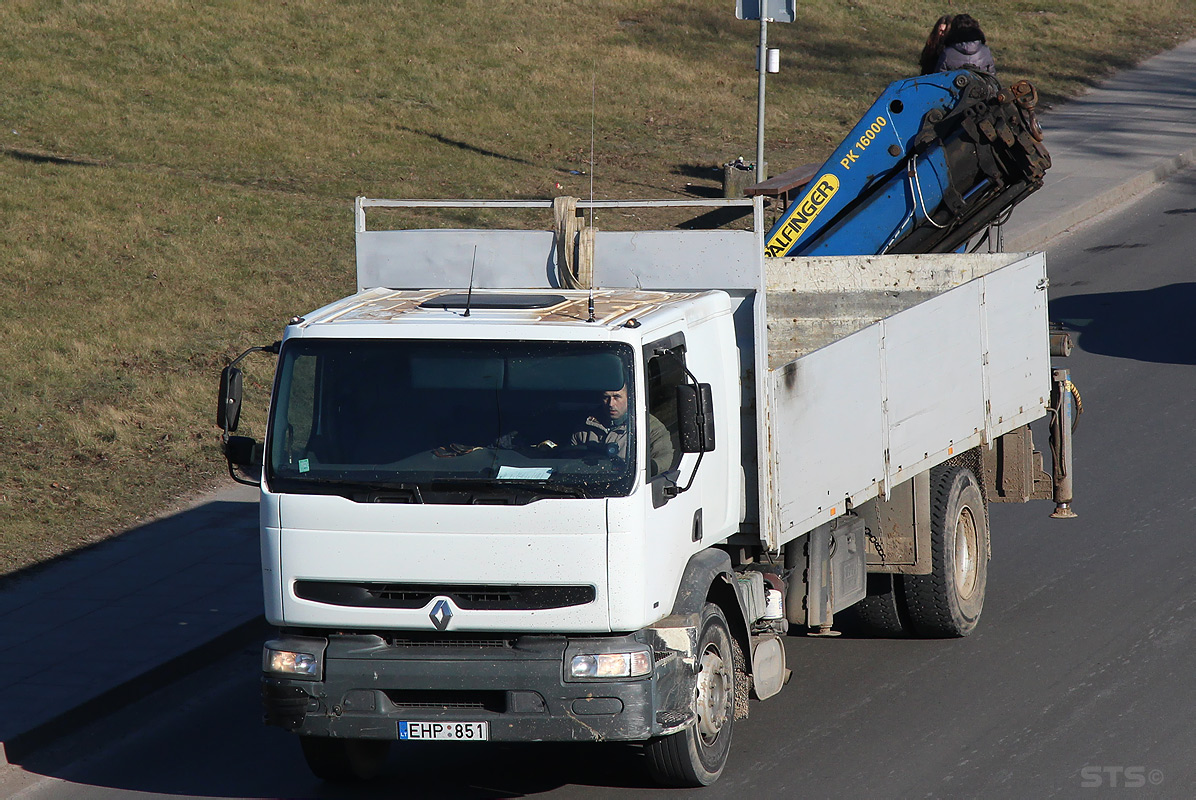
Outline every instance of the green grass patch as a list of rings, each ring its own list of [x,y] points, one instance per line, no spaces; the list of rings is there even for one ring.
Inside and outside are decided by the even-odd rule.
[[[218,369],[240,348],[276,339],[285,320],[348,293],[353,287],[352,197],[513,197],[588,196],[592,171],[596,197],[683,197],[695,186],[716,190],[719,163],[755,152],[755,23],[734,20],[731,0],[555,2],[248,2],[12,0],[1,7],[0,78],[10,90],[0,95],[0,338],[0,575],[87,544],[212,483],[224,469],[212,416]],[[1076,94],[1103,77],[1196,34],[1196,7],[1188,0],[1056,0],[947,3],[848,0],[800,5],[797,23],[770,25],[770,45],[781,48],[783,72],[770,78],[767,155],[774,172],[823,158],[886,84],[912,73],[927,28],[940,13],[967,10],[985,26],[1003,80],[1031,79],[1048,103]],[[250,397],[265,400],[270,374],[265,359],[249,367]],[[613,214],[599,226],[617,227],[625,222]]]

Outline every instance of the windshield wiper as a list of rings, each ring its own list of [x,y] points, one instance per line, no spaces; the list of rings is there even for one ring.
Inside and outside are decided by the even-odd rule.
[[[579,486],[573,484],[559,483],[554,483],[547,481],[522,481],[515,485],[522,487],[533,488],[539,493],[545,493],[573,497],[583,498],[588,496],[584,489]]]
[[[572,484],[551,482],[546,480],[452,479],[438,479],[432,481],[428,489],[435,492],[452,492],[457,491],[470,494],[470,500],[475,501],[488,494],[501,497],[517,499],[530,493],[532,499],[556,496],[584,498],[590,496],[580,487]]]
[[[405,502],[425,503],[418,484],[389,481],[369,481],[329,478],[314,477],[312,478],[292,478],[292,479],[319,486],[333,486],[356,491],[355,493],[367,494],[367,502],[386,502],[401,498]],[[395,493],[395,497],[388,496],[388,493]]]

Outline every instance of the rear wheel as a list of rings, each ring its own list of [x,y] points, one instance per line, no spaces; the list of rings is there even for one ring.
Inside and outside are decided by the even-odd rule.
[[[956,465],[935,469],[931,475],[931,534],[932,572],[928,575],[906,575],[896,584],[901,587],[911,629],[915,635],[927,638],[965,637],[976,627],[983,607],[986,588],[989,536],[986,507],[975,477],[970,470]]]
[[[349,782],[369,780],[380,774],[385,766],[388,757],[390,741],[380,739],[349,739],[309,736],[300,736],[300,742],[305,759],[313,774],[324,780],[332,782]]]
[[[694,706],[697,718],[695,724],[679,732],[650,740],[647,744],[650,768],[657,782],[664,786],[695,787],[710,785],[721,775],[729,754],[735,709],[735,669],[731,637],[726,619],[717,605],[707,603],[703,609],[696,694]]]
[[[874,637],[904,637],[908,632],[899,607],[900,576],[887,573],[869,573],[867,577],[867,597],[836,615],[836,620],[844,622],[846,627],[855,632]]]

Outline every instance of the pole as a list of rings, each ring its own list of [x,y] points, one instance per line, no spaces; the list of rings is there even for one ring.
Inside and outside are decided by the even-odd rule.
[[[757,65],[758,73],[758,115],[756,161],[756,181],[760,182],[766,179],[764,159],[764,136],[766,68],[767,50],[767,20],[761,3],[760,30]]]

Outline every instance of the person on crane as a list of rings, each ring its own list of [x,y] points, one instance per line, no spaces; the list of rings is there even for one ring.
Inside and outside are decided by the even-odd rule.
[[[943,49],[938,62],[938,71],[943,72],[967,68],[986,73],[996,75],[995,63],[991,51],[987,45],[985,35],[974,18],[966,14],[959,14],[953,18],[943,41]]]
[[[943,15],[936,22],[932,28],[920,56],[920,75],[932,74],[938,71],[938,65],[944,49],[944,41],[950,29],[953,15]]]

